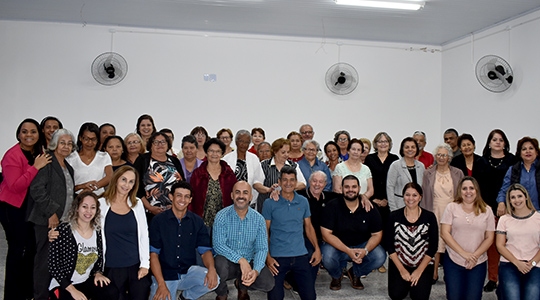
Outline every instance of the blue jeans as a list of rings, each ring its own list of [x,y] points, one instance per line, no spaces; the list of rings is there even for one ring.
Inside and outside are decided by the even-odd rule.
[[[508,300],[533,299],[540,299],[540,268],[533,267],[529,273],[523,274],[518,270],[516,266],[508,262],[500,262],[499,269],[499,286],[497,292],[500,295],[500,299]]]
[[[194,265],[189,268],[187,274],[182,274],[178,280],[169,280],[165,282],[170,293],[173,299],[177,299],[176,291],[183,291],[182,295],[188,299],[197,299],[201,297],[207,293],[215,289],[217,286],[212,289],[208,289],[208,287],[204,285],[204,280],[207,273],[207,269],[199,266]],[[152,276],[152,284],[150,290],[150,295],[149,299],[153,299],[158,287],[157,281],[156,281],[154,276]],[[219,276],[218,278],[218,286],[219,284]]]
[[[450,255],[444,255],[444,259],[443,263],[444,269],[444,280],[446,284],[446,292],[448,300],[466,300],[481,299],[482,297],[483,287],[487,272],[487,262],[482,263],[469,270],[453,262],[449,256]]]
[[[342,266],[351,260],[350,256],[327,243],[323,243],[321,250],[323,257],[322,263],[324,267],[332,278],[341,278],[342,274]],[[353,263],[353,271],[356,276],[360,277],[360,276],[369,274],[371,271],[380,267],[384,264],[387,256],[385,250],[379,245],[371,251],[370,251],[368,255],[364,257],[361,264]],[[365,248],[367,242],[351,247],[352,248]]]
[[[278,270],[278,274],[274,276],[275,284],[272,290],[267,293],[268,300],[280,300],[284,299],[284,292],[283,283],[287,272],[291,271],[293,274],[298,286],[298,291],[299,295],[302,300],[316,300],[315,283],[311,274],[311,270],[312,266],[309,262],[311,256],[306,255],[291,257],[273,257],[279,265]]]

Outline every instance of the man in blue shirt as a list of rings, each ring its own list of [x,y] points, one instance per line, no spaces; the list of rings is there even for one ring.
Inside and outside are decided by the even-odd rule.
[[[312,266],[318,265],[321,260],[321,254],[314,229],[311,223],[309,203],[305,197],[299,195],[294,191],[297,183],[296,169],[289,166],[283,166],[280,171],[279,184],[281,188],[281,194],[278,201],[267,199],[263,206],[263,215],[266,221],[266,225],[270,238],[270,250],[266,260],[267,265],[275,280],[274,288],[268,294],[268,300],[282,300],[284,296],[283,284],[286,273],[292,271],[298,285],[298,291],[302,300],[316,300],[315,281],[310,274]],[[310,257],[303,241],[304,228],[308,238],[315,249]]]
[[[238,300],[249,300],[248,287],[255,290],[270,291],[274,285],[274,278],[264,263],[268,252],[268,238],[264,218],[256,211],[249,206],[252,198],[252,188],[246,181],[239,181],[234,186],[231,194],[234,204],[219,211],[216,216],[213,226],[213,243],[216,254],[215,265],[217,272],[221,280],[216,290],[217,300],[226,300],[228,293],[226,281],[230,279],[236,279],[235,284],[238,289]]]
[[[186,209],[192,200],[192,189],[189,183],[181,181],[172,186],[169,196],[172,202],[172,207],[153,218],[150,228],[150,267],[153,274],[150,295],[150,299],[175,300],[177,291],[182,290],[181,299],[196,299],[215,289],[220,282],[215,268],[209,233],[202,219]],[[196,265],[196,249],[202,256],[202,260],[206,268]]]

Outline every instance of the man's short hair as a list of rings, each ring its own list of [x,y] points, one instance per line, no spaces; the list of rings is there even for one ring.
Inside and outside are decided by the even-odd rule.
[[[188,182],[184,181],[178,181],[177,183],[173,184],[173,185],[170,190],[170,193],[173,194],[175,193],[176,189],[180,188],[189,190],[190,192],[190,196],[193,196],[192,188],[190,184]]]
[[[329,180],[328,179],[326,173],[322,172],[324,171],[319,170],[318,171],[314,171],[313,174],[312,172],[308,180],[308,181],[312,181],[310,180],[316,175],[322,175],[325,181]]]
[[[278,178],[282,179],[283,175],[286,174],[294,174],[295,178],[296,179],[297,179],[297,175],[296,168],[295,168],[291,166],[283,166],[280,172],[280,177]]]
[[[343,186],[345,181],[348,180],[355,180],[357,183],[360,188],[360,186],[359,179],[355,176],[351,174],[352,175],[349,175],[345,176],[342,180],[342,188]]]
[[[457,136],[455,137],[459,136],[459,135],[456,129],[452,128],[447,129],[444,133],[444,135],[446,134],[453,133]]]

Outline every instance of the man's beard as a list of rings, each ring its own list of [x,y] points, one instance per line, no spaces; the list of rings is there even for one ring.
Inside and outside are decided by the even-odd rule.
[[[350,197],[346,195],[348,194],[344,194],[343,197],[346,201],[352,201],[350,202],[358,200],[359,196],[357,193],[354,197]]]

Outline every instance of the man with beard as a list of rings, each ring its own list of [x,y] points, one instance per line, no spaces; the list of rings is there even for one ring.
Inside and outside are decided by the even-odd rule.
[[[332,278],[330,285],[330,289],[338,291],[341,287],[342,269],[347,261],[352,261],[353,265],[347,272],[353,288],[360,290],[365,289],[359,277],[369,274],[372,270],[377,269],[383,265],[386,259],[386,254],[383,248],[379,245],[382,237],[382,223],[381,218],[377,210],[366,211],[361,205],[359,194],[360,189],[359,180],[353,175],[348,175],[342,179],[343,196],[327,204],[324,211],[325,217],[321,222],[322,237],[326,243],[322,246],[323,264]]]
[[[434,162],[434,158],[432,154],[424,150],[427,142],[427,139],[425,133],[421,131],[415,131],[413,135],[413,139],[417,142],[419,149],[419,154],[416,158],[416,161],[417,160],[424,164],[424,165],[426,169],[431,166]]]
[[[250,299],[247,288],[268,292],[274,287],[274,278],[264,263],[268,252],[268,240],[265,220],[258,212],[249,206],[252,198],[252,188],[246,181],[238,181],[233,187],[231,195],[234,204],[219,211],[216,216],[213,226],[213,245],[216,253],[215,266],[221,280],[216,290],[217,300],[226,300],[228,295],[227,280],[236,279],[235,284],[238,290],[238,300]]]

